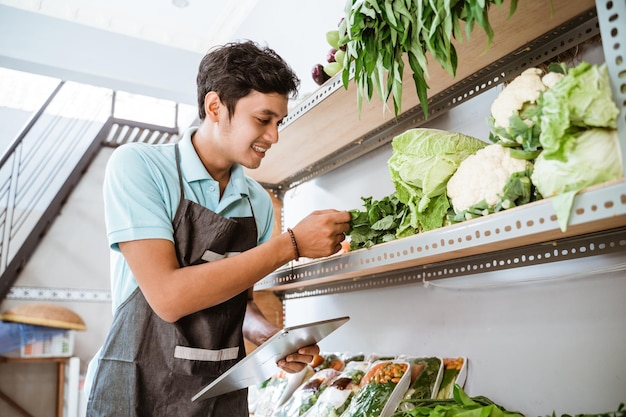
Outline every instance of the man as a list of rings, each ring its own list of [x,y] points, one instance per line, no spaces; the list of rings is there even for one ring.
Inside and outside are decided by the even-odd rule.
[[[90,364],[86,384],[89,396],[87,416],[248,416],[247,391],[243,390],[197,402],[190,401],[193,395],[244,357],[244,337],[259,345],[279,330],[265,319],[252,298],[252,288],[255,282],[299,256],[314,258],[328,256],[340,250],[350,218],[349,212],[332,210],[314,212],[285,233],[272,237],[273,211],[270,197],[259,184],[244,174],[243,167],[251,169],[259,167],[265,154],[278,140],[278,127],[288,111],[288,99],[297,92],[299,80],[290,68],[273,50],[248,42],[228,44],[210,51],[201,61],[197,78],[200,126],[187,130],[178,144],[152,145],[137,143],[121,146],[113,153],[107,166],[104,184],[105,213],[109,242],[112,249],[112,286],[114,317],[111,330],[103,346]],[[299,372],[319,351],[318,346],[309,346],[289,355],[277,364],[288,372]]]

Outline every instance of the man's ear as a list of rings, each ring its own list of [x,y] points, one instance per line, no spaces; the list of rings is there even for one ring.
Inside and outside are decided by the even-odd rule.
[[[220,109],[221,102],[218,94],[213,91],[209,91],[205,96],[204,105],[206,116],[209,120],[213,121],[217,121]]]

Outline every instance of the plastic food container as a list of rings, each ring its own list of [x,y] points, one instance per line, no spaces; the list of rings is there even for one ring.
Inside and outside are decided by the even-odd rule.
[[[403,398],[399,406],[399,410],[407,411],[414,408],[411,401],[436,398],[438,393],[444,370],[443,361],[442,357],[430,356],[428,357],[411,357],[401,358],[409,363],[412,368],[412,377],[410,385]]]
[[[411,374],[409,365],[407,362],[395,361],[393,362],[403,363],[407,365],[407,370],[402,377],[400,381],[396,386],[394,390],[388,400],[383,410],[380,415],[380,417],[388,417],[395,412],[401,400],[409,387],[411,378]]]
[[[342,417],[362,416],[365,417],[388,417],[394,413],[400,401],[403,397],[410,384],[411,375],[409,363],[405,361],[395,360],[380,360],[371,364],[361,382],[361,386],[349,405],[347,410],[342,414]],[[399,376],[395,376],[389,381],[390,376],[386,371],[397,371],[389,366],[399,365],[404,367],[402,374],[394,372]],[[383,381],[378,381],[379,376]]]
[[[467,376],[467,357],[448,357],[443,359],[444,363],[444,372],[436,399],[443,399],[452,398],[454,385],[457,384],[461,387],[463,387]]]
[[[303,417],[316,417],[339,416],[349,405],[351,400],[358,391],[360,382],[365,373],[369,367],[370,363],[365,361],[350,361],[343,370],[320,395],[314,405],[305,413]]]

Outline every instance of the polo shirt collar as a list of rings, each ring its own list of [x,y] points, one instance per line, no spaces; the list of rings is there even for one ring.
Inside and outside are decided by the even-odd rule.
[[[204,180],[216,181],[210,175],[204,166],[194,148],[191,140],[193,133],[199,129],[195,126],[185,131],[179,143],[181,166],[185,178],[190,182]],[[248,195],[249,193],[246,178],[243,167],[236,163],[231,169],[231,175],[229,185],[242,195]]]

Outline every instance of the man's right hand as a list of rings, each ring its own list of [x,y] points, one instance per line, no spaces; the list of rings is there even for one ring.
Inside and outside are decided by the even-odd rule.
[[[311,258],[327,257],[336,253],[342,249],[341,242],[346,239],[345,233],[349,231],[349,223],[351,216],[349,212],[330,209],[313,212],[302,220],[292,229],[296,240],[300,256]]]

